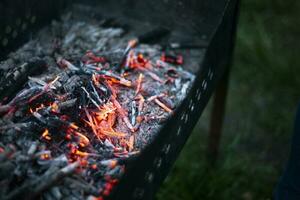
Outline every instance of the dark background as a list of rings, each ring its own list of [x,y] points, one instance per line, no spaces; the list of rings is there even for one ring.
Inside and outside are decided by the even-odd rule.
[[[234,199],[251,200],[271,199],[273,190],[285,164],[289,151],[293,122],[300,95],[300,59],[299,55],[300,39],[300,0],[244,0],[241,5],[240,18],[238,28],[236,47],[231,73],[222,143],[221,144],[221,156],[215,168],[210,167],[207,163],[205,157],[209,120],[211,108],[210,102],[203,114],[171,172],[157,195],[157,199],[162,200],[191,199],[230,200]]]

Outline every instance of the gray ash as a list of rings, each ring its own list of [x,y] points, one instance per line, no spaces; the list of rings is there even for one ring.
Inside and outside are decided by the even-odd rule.
[[[44,28],[30,41],[17,51],[10,54],[8,59],[0,63],[1,73],[5,75],[1,80],[2,85],[0,89],[3,102],[0,108],[1,117],[0,126],[0,181],[1,187],[0,191],[1,199],[31,198],[54,199],[64,199],[69,196],[79,199],[95,196],[107,196],[126,170],[126,164],[154,139],[164,122],[175,110],[185,96],[188,89],[194,79],[194,75],[184,69],[184,61],[190,58],[184,58],[178,50],[166,50],[157,44],[142,44],[138,37],[132,37],[135,33],[127,33],[122,27],[107,27],[107,23],[100,23],[89,18],[79,22],[78,17],[67,14],[58,22],[53,22],[51,26]]]

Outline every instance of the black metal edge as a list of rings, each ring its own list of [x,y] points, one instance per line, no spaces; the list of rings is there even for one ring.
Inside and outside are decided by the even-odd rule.
[[[232,36],[236,20],[234,19],[238,5],[238,0],[228,0],[227,4],[224,10],[223,16],[211,37],[202,65],[201,69],[198,73],[194,84],[186,98],[179,107],[175,115],[168,120],[155,140],[145,148],[138,158],[127,166],[126,172],[120,182],[107,199],[153,199],[155,193],[167,175],[183,147],[198,119],[201,115],[205,107],[217,84],[225,70],[226,66],[230,59],[232,48]]]

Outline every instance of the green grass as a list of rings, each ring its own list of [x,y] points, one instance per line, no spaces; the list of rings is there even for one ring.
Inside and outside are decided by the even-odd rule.
[[[205,154],[210,110],[210,106],[208,106],[178,159],[173,169],[157,195],[158,200],[201,199],[224,200],[239,199],[250,200],[271,199],[273,190],[281,173],[289,151],[289,140],[292,130],[293,120],[300,95],[300,77],[300,60],[299,56],[300,38],[300,4],[298,0],[243,0],[241,7],[241,13],[237,37],[237,43],[231,76],[221,150],[221,155],[216,167],[212,169],[206,163]]]

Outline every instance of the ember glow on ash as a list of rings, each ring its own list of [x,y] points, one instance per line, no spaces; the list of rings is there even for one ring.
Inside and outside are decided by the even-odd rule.
[[[162,122],[172,115],[179,103],[184,98],[188,88],[195,76],[181,68],[184,64],[183,54],[172,51],[163,51],[159,45],[140,44],[138,39],[122,38],[118,33],[123,30],[116,28],[103,28],[93,24],[85,24],[64,22],[66,27],[65,36],[59,39],[61,46],[55,48],[52,53],[44,58],[47,65],[47,71],[38,76],[28,77],[28,82],[10,101],[5,104],[0,105],[0,112],[2,116],[0,127],[1,134],[0,155],[10,155],[18,151],[25,152],[26,161],[36,175],[44,171],[42,177],[46,177],[51,166],[62,167],[64,176],[70,176],[64,183],[68,187],[68,180],[72,179],[74,183],[80,179],[81,183],[77,187],[83,189],[81,193],[99,198],[108,196],[126,169],[125,163],[131,156],[137,156],[144,146],[150,143],[155,137],[155,133],[159,131]],[[90,32],[90,36],[77,27],[83,27]],[[19,178],[20,184],[27,184],[26,179]],[[81,176],[76,178],[70,177],[74,173]],[[85,38],[84,42],[76,44],[81,38]],[[5,162],[12,162],[7,156]],[[77,49],[81,44],[84,48],[79,50]],[[53,47],[52,39],[49,46]],[[20,172],[20,177],[26,176]],[[39,167],[45,170],[38,171]],[[12,187],[11,191],[18,189]],[[112,41],[118,41],[115,45]],[[95,41],[90,38],[96,37]],[[50,180],[49,185],[53,184]],[[5,144],[14,144],[9,146]]]

